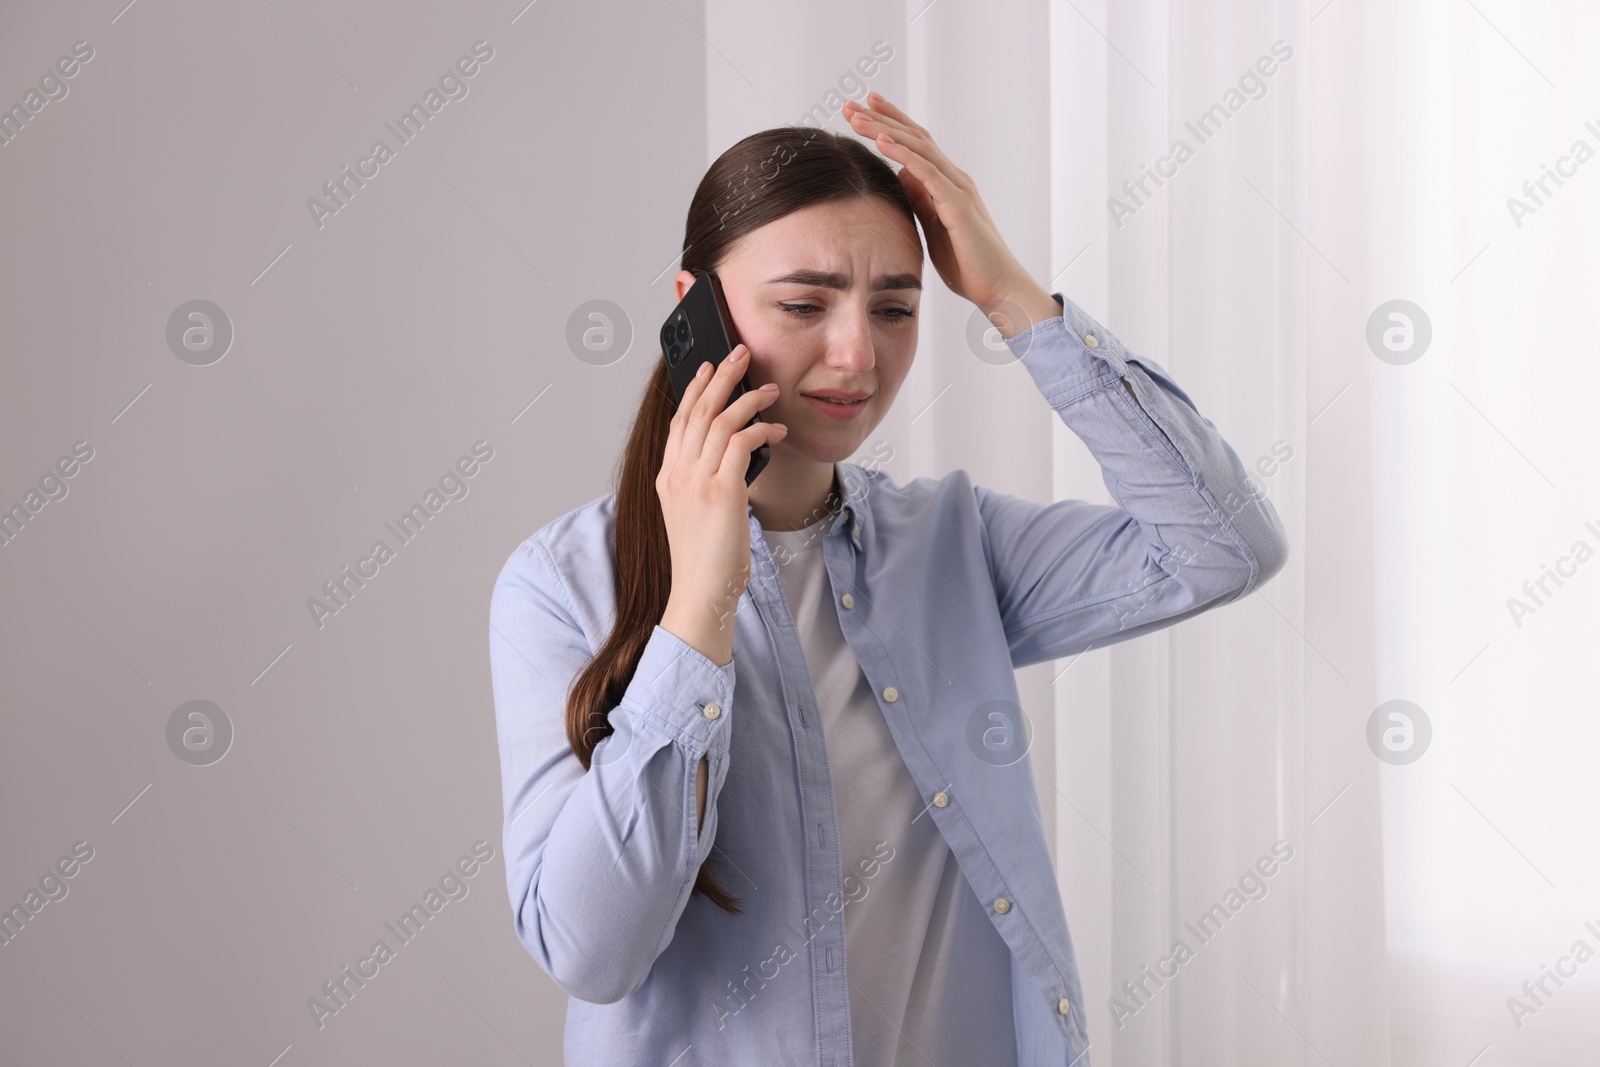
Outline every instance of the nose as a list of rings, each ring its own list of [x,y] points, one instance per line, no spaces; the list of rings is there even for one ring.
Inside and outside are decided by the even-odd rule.
[[[864,374],[873,368],[875,360],[870,317],[870,313],[864,309],[839,317],[836,323],[836,328],[828,339],[826,363],[830,366],[846,374]]]

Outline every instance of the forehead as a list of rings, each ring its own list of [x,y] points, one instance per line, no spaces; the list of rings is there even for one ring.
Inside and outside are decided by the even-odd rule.
[[[921,275],[922,251],[915,227],[898,208],[879,197],[861,197],[806,206],[743,235],[725,259],[722,271],[766,279],[800,267],[841,272],[857,281],[856,274],[864,270],[873,277],[886,272]]]

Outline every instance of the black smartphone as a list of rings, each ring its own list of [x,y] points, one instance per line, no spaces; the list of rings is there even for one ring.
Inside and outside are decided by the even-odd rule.
[[[700,274],[661,327],[660,340],[676,402],[680,403],[700,364],[710,363],[715,369],[741,341],[728,311],[719,277],[708,271]],[[770,460],[770,446],[764,442],[753,451],[745,478],[748,487]],[[728,399],[729,405],[749,389],[747,373],[733,388]],[[759,422],[759,411],[745,426]]]

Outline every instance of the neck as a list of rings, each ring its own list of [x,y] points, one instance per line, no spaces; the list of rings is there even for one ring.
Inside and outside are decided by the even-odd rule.
[[[749,487],[749,499],[758,522],[764,529],[782,531],[802,530],[842,504],[842,493],[836,483],[835,463],[812,460],[795,452],[780,441],[774,448],[768,465]]]

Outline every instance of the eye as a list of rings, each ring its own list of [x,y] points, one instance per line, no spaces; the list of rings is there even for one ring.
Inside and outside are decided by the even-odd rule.
[[[798,318],[811,317],[811,313],[821,310],[817,305],[804,303],[795,304],[779,302],[777,306],[786,313]],[[891,306],[883,309],[884,317],[892,320],[901,321],[913,318],[916,313],[908,308]]]

